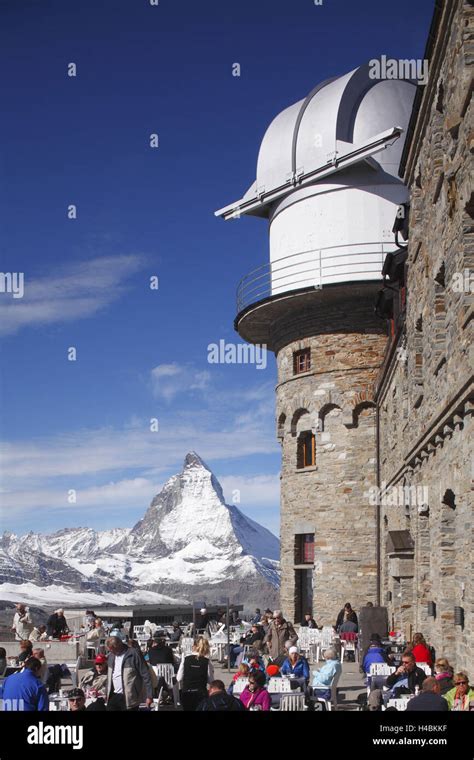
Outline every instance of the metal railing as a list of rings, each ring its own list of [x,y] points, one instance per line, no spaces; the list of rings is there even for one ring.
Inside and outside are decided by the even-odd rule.
[[[352,274],[358,279],[375,279],[374,274],[380,274],[387,251],[397,248],[394,243],[373,242],[375,243],[353,243],[299,251],[263,265],[251,271],[240,280],[237,289],[237,310],[238,314],[251,305],[270,297],[302,288],[312,287],[319,289],[330,283],[349,281]]]

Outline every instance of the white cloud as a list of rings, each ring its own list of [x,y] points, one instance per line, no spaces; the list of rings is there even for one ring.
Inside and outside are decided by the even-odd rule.
[[[207,390],[209,386],[210,374],[207,370],[198,370],[192,365],[179,365],[175,363],[158,365],[151,370],[151,375],[152,391],[154,396],[163,398],[167,402],[171,401],[175,396],[186,392],[198,390],[202,391]]]
[[[115,511],[131,505],[140,508],[144,506],[146,508],[154,496],[161,490],[162,484],[150,480],[142,477],[138,477],[96,486],[76,489],[76,500],[74,504],[68,501],[69,488],[53,489],[48,488],[29,491],[1,492],[3,502],[8,502],[9,508],[20,514],[29,510],[34,503],[35,509],[46,509],[50,512],[67,509],[70,511],[74,508],[82,511],[86,509],[93,511],[99,508],[103,511],[109,507]]]
[[[248,508],[278,508],[280,496],[280,481],[279,474],[261,474],[253,476],[224,476],[219,479],[222,486],[227,503],[234,503],[244,511]],[[238,496],[239,500],[234,500],[233,496]]]
[[[24,327],[66,322],[91,316],[117,299],[125,291],[125,280],[141,268],[144,259],[137,255],[119,255],[98,258],[66,265],[45,277],[30,279],[25,271],[24,297],[20,299],[10,299],[2,298],[0,302],[0,335],[14,334]]]

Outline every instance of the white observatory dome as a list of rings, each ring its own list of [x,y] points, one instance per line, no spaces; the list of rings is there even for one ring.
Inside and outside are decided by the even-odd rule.
[[[392,229],[398,205],[407,200],[407,190],[397,174],[416,88],[413,82],[405,80],[374,79],[370,77],[370,66],[366,64],[342,76],[320,83],[304,98],[277,115],[266,131],[259,150],[255,181],[242,198],[215,213],[227,219],[247,214],[270,218],[270,263],[261,272],[241,305],[296,289],[346,282],[379,279],[385,254],[394,249]]]

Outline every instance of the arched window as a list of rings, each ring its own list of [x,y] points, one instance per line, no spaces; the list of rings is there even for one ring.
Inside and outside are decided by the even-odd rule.
[[[298,435],[297,452],[297,469],[303,469],[307,467],[315,466],[316,462],[316,455],[315,434],[311,431],[303,431]]]

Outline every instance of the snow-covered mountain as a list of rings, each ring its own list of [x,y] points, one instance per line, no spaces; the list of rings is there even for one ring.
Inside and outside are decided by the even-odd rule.
[[[71,594],[81,605],[86,595],[90,604],[108,603],[115,598],[120,604],[182,601],[194,598],[219,601],[228,594],[234,602],[276,602],[279,579],[279,540],[266,529],[242,514],[235,506],[225,504],[221,487],[214,475],[195,452],[186,455],[183,472],[170,478],[152,502],[142,519],[132,529],[117,529],[99,532],[86,528],[65,529],[49,535],[30,533],[20,536],[5,532],[0,539],[0,599],[18,599],[24,593],[31,602],[36,587],[42,599],[46,596],[54,603],[72,603]]]

